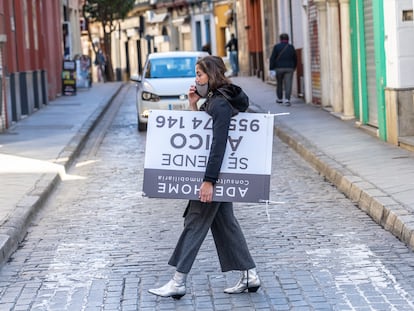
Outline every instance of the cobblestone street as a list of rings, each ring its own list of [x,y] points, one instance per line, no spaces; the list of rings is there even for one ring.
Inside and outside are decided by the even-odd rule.
[[[314,310],[414,310],[414,253],[390,233],[385,231],[275,136],[273,148],[273,166],[270,204],[235,204],[235,212],[244,231],[262,281],[262,286],[257,293],[230,295],[223,293],[223,288],[234,285],[240,275],[236,272],[222,274],[220,270],[213,240],[210,234],[202,247],[187,281],[187,294],[180,300],[156,297],[146,292],[149,288],[163,284],[169,280],[175,269],[166,265],[183,226],[182,214],[187,203],[181,200],[149,199],[141,196],[146,134],[136,130],[135,88],[132,84],[123,89],[119,96],[123,97],[123,104],[99,147],[88,144],[70,173],[75,179],[63,181],[34,220],[27,236],[19,248],[0,271],[0,310],[70,310],[125,310]]]

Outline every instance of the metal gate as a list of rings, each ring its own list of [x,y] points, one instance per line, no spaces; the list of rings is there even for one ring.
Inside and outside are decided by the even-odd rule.
[[[321,73],[321,60],[320,53],[318,31],[319,33],[318,24],[318,15],[317,6],[314,4],[308,8],[309,28],[309,37],[313,39],[310,40],[310,57],[311,67],[312,99],[312,103],[315,104],[321,105],[322,100]]]
[[[368,124],[373,126],[378,127],[378,108],[377,93],[376,78],[377,76],[375,58],[374,31],[373,9],[372,0],[364,0],[364,17],[365,39],[366,65],[366,82],[368,103]]]

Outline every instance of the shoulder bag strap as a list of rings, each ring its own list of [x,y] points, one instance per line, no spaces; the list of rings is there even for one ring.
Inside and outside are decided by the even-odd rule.
[[[286,44],[286,45],[281,51],[275,61],[276,63],[278,61],[281,56],[287,48],[289,45],[290,44]]]

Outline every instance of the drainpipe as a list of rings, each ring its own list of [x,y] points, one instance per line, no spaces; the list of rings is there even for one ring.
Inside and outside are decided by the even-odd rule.
[[[238,35],[238,27],[237,18],[238,14],[237,9],[237,0],[233,0],[232,8],[233,14],[234,31],[236,39],[237,39],[238,43],[237,51],[236,56],[236,60],[238,67],[239,72],[238,73],[240,76],[240,61],[239,63],[240,57],[240,39]]]
[[[290,40],[293,45],[294,43],[294,38],[293,25],[293,21],[292,6],[292,2],[293,1],[289,0],[289,19],[290,27],[289,25],[290,29]]]
[[[312,103],[312,85],[311,68],[310,45],[309,31],[308,8],[308,0],[303,0],[302,7],[302,28],[304,36],[304,46],[302,55],[304,68],[304,79],[303,83],[304,87],[304,98],[306,103]]]
[[[8,128],[8,113],[5,97],[5,86],[4,73],[3,75],[4,70],[4,66],[3,61],[4,59],[2,51],[3,51],[3,47],[4,43],[8,40],[5,34],[0,34],[0,86],[0,117],[1,115],[1,111],[3,108],[3,103],[4,105],[4,118],[1,118],[4,120],[4,124],[3,128],[0,128],[0,131]]]

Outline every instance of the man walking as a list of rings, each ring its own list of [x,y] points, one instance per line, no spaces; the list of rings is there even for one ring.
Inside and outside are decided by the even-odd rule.
[[[95,64],[97,66],[98,74],[98,82],[106,82],[106,77],[105,73],[106,69],[106,59],[101,49],[99,49],[96,55]]]
[[[289,44],[289,35],[283,32],[280,36],[280,42],[274,46],[269,62],[269,70],[276,70],[276,79],[277,83],[276,92],[277,97],[276,102],[279,104],[283,104],[283,90],[284,88],[285,102],[286,107],[291,105],[290,100],[292,88],[293,75],[297,65],[297,60],[295,48],[292,44]]]
[[[234,34],[231,34],[231,38],[226,45],[226,48],[228,48],[229,54],[230,62],[232,69],[232,76],[237,76],[238,74],[239,69],[238,62],[238,43],[237,39]]]

